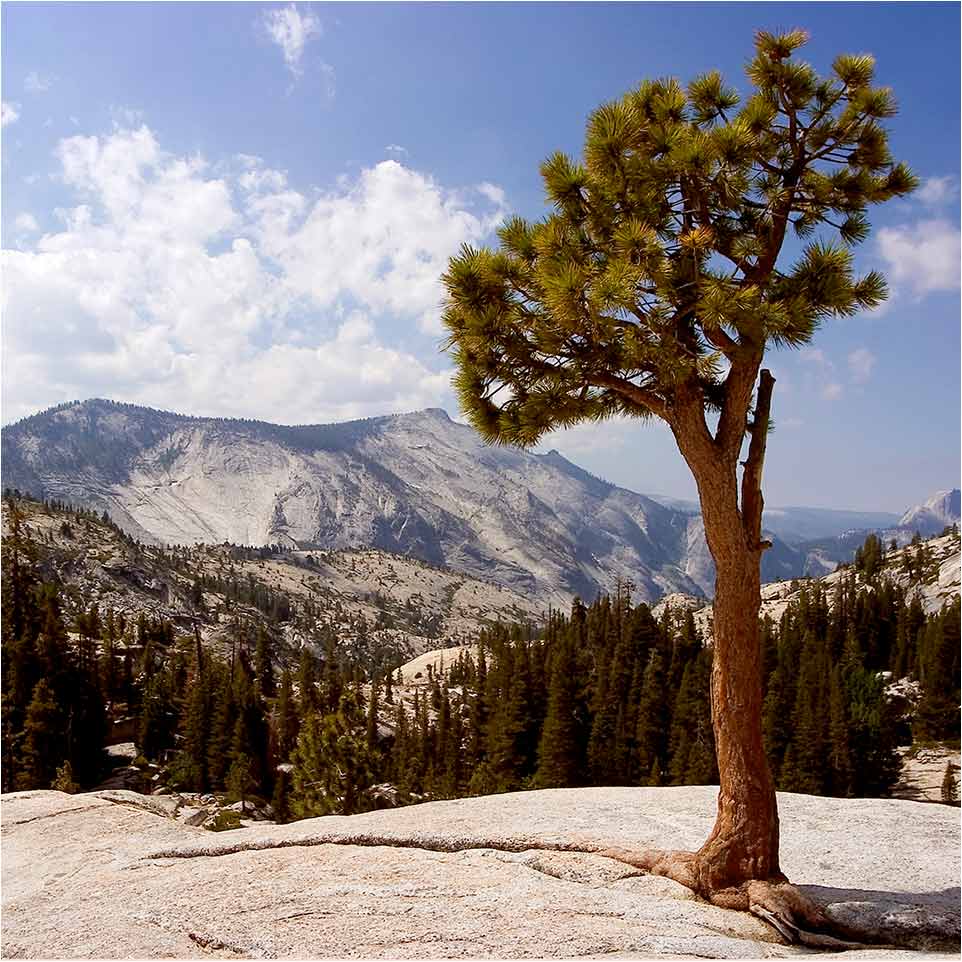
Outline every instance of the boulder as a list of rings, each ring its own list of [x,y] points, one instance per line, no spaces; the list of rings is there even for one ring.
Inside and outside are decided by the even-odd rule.
[[[539,791],[430,803],[348,817],[328,816],[281,826],[258,824],[232,832],[212,833],[157,815],[162,800],[120,791],[67,796],[50,790],[2,796],[2,938],[5,957],[140,958],[496,958],[601,956],[656,958],[784,958],[810,954],[810,950],[781,944],[773,930],[755,917],[705,904],[680,885],[583,850],[603,846],[687,848],[699,845],[712,825],[717,788],[606,788]],[[782,868],[832,915],[875,941],[903,947],[884,951],[884,958],[956,957],[959,937],[959,821],[956,809],[905,801],[830,799],[781,794]],[[876,947],[843,954],[846,959],[879,958],[883,951]]]

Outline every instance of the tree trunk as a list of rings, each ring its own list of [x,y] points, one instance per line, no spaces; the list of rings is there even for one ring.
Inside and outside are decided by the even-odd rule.
[[[740,527],[732,538],[725,532],[714,531],[710,539],[717,568],[713,624],[714,646],[711,683],[712,717],[720,779],[717,819],[710,836],[699,851],[697,861],[700,885],[706,891],[716,891],[752,880],[782,879],[778,861],[779,829],[774,786],[763,743],[762,730],[762,675],[758,614],[760,606],[760,551],[733,542],[740,540]]]
[[[761,540],[761,478],[771,390],[774,381],[766,370],[762,377],[743,484],[741,509],[738,502],[737,466],[741,437],[725,452],[709,434],[700,409],[693,407],[686,418],[682,409],[672,427],[679,447],[691,468],[698,487],[706,539],[716,566],[713,630],[714,644],[711,684],[712,717],[720,782],[717,819],[711,834],[694,858],[695,888],[706,895],[757,880],[783,880],[778,861],[779,830],[775,792],[762,737],[763,682],[759,624],[761,555],[766,545]]]

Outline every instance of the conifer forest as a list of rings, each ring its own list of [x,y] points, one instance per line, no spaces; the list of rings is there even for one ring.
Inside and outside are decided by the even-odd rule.
[[[108,772],[104,746],[117,719],[129,719],[148,791],[160,780],[176,792],[220,792],[230,800],[270,802],[277,822],[421,801],[527,789],[576,786],[712,784],[717,778],[709,700],[712,648],[689,610],[667,607],[657,618],[645,603],[633,603],[630,584],[589,602],[576,599],[569,611],[550,611],[543,624],[493,624],[412,686],[401,677],[399,661],[388,651],[356,652],[325,628],[285,664],[277,658],[276,629],[299,614],[287,598],[250,597],[265,618],[232,625],[229,656],[206,648],[198,634],[142,613],[135,618],[104,608],[44,576],[27,543],[16,538],[16,523],[3,553],[3,791],[54,787],[70,792],[95,787]],[[886,577],[884,546],[872,535],[830,593],[818,580],[804,583],[778,621],[762,619],[765,745],[780,790],[820,795],[884,797],[899,778],[900,746],[958,740],[960,609],[958,600],[927,614],[913,588],[930,568],[927,543],[919,540],[902,553],[903,582]],[[66,526],[85,514],[57,505]]]

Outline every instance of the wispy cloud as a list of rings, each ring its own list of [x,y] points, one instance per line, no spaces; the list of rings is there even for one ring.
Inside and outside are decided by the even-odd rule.
[[[33,215],[28,212],[24,212],[17,215],[13,224],[17,230],[23,232],[35,233],[39,230],[39,226]]]
[[[940,206],[953,201],[957,198],[959,192],[958,183],[955,177],[949,175],[941,177],[931,177],[924,180],[922,185],[913,197],[927,206]]]
[[[311,13],[301,14],[293,3],[290,6],[266,12],[263,19],[263,25],[269,37],[281,50],[286,64],[291,73],[298,77],[302,72],[301,62],[306,45],[312,36],[320,36],[322,28],[320,20]]]
[[[864,384],[869,380],[877,359],[876,355],[866,348],[862,347],[852,351],[848,356],[848,365],[852,380],[857,384]]]
[[[800,359],[805,363],[811,365],[815,372],[816,390],[821,398],[828,401],[837,401],[843,396],[843,388],[837,379],[835,372],[835,365],[820,348],[803,348],[799,353]]]
[[[0,126],[4,127],[17,121],[20,117],[20,104],[3,101],[0,104]]]
[[[55,80],[54,76],[41,74],[36,71],[32,71],[25,76],[24,85],[24,90],[30,93],[43,93],[49,91],[54,84]]]
[[[398,158],[408,154],[407,148],[397,144],[389,144],[384,148],[386,152]]]

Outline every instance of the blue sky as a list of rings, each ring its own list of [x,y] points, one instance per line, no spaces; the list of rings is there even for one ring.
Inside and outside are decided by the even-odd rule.
[[[891,124],[893,151],[924,180],[919,195],[872,210],[873,236],[858,249],[858,265],[884,269],[894,294],[882,311],[828,324],[806,351],[773,353],[769,360],[778,380],[766,481],[767,502],[900,511],[938,488],[959,485],[959,126],[960,8],[955,4],[203,4],[7,4],[2,7],[3,422],[71,398],[104,396],[192,413],[255,417],[291,423],[337,420],[440,405],[455,413],[447,358],[439,352],[438,275],[460,242],[484,243],[505,214],[537,217],[545,210],[537,164],[555,148],[578,153],[589,110],[650,76],[690,77],[713,67],[742,89],[753,30],[805,26],[813,36],[805,57],[824,71],[838,52],[872,52],[879,81],[894,87],[902,112]],[[694,486],[666,431],[626,421],[556,434],[547,442],[590,470],[635,490],[691,497]]]

